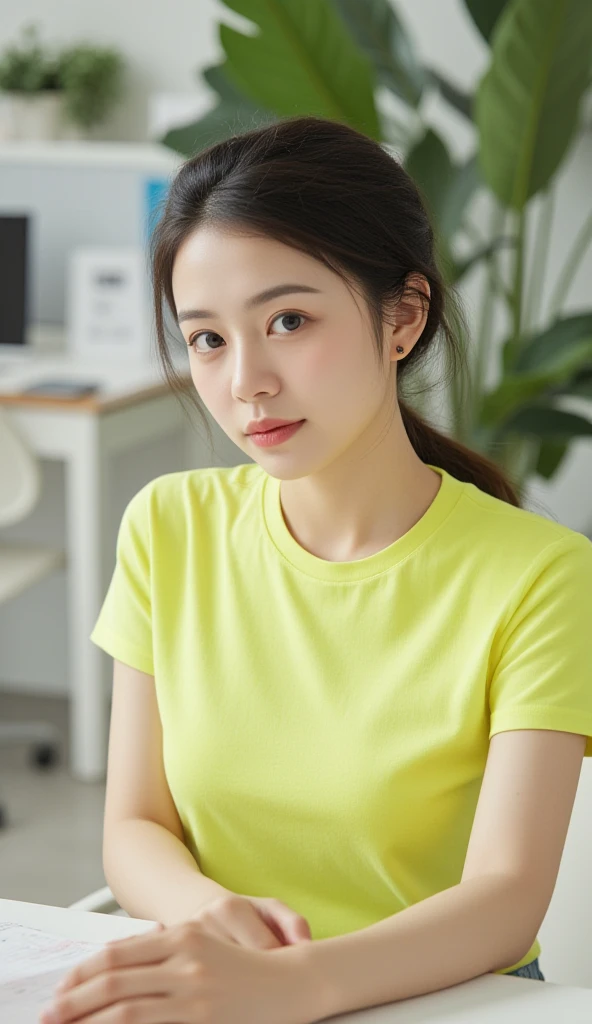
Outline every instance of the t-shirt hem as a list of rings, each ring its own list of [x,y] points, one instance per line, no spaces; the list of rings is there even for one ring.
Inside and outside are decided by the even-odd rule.
[[[541,946],[538,934],[532,945],[526,954],[518,961],[514,964],[508,967],[496,970],[493,973],[500,975],[508,974],[531,964],[541,956]]]
[[[147,674],[154,675],[154,667],[152,658],[146,656],[144,652],[124,638],[108,630],[104,628],[93,630],[89,639],[97,646],[106,651],[110,656]]]

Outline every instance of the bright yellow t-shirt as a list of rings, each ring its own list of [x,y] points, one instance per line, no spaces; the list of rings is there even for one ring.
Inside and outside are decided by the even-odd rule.
[[[168,473],[153,480],[132,497],[120,521],[115,571],[91,639],[113,657],[154,676],[162,723],[165,772],[185,832],[186,843],[202,872],[233,892],[281,899],[308,920],[314,940],[362,929],[460,882],[492,734],[509,729],[547,729],[587,734],[586,756],[592,756],[592,542],[582,534],[532,512],[509,505],[431,465],[443,480],[432,504],[412,528],[388,547],[356,562],[326,562],[300,546],[285,524],[280,501],[280,482],[255,463]],[[533,960],[541,950],[537,938],[525,958],[497,973],[506,973]]]

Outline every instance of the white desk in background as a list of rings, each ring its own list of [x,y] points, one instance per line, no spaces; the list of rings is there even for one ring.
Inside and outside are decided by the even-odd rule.
[[[85,361],[64,351],[38,351],[18,357],[11,352],[6,357],[0,345],[0,406],[38,457],[66,462],[66,528],[68,652],[70,679],[69,695],[72,775],[85,782],[103,779],[106,770],[107,730],[106,672],[111,660],[89,640],[108,585],[108,565],[114,566],[113,552],[109,550],[106,527],[109,504],[109,459],[120,452],[176,432],[185,444],[187,422],[178,398],[170,391],[154,361],[143,366]],[[47,377],[85,381],[91,379],[102,385],[100,393],[77,400],[22,395],[22,388]],[[181,369],[190,384],[186,361]]]
[[[560,1020],[574,1024],[589,1024],[592,1019],[592,989],[560,985],[528,979],[487,974],[461,984],[422,996],[333,1017],[331,1021],[346,1021],[358,1024],[463,1024],[556,1024]],[[72,939],[102,943],[151,930],[154,922],[30,903],[0,899],[0,922],[7,921],[50,932]],[[33,1018],[28,1024],[38,1024]]]

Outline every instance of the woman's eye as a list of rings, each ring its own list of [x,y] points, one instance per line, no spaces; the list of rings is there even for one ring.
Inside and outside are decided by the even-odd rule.
[[[213,347],[209,347],[205,341],[208,336],[215,338],[222,342],[221,336],[212,331],[202,331],[191,336],[188,342],[188,347],[193,347],[199,352],[205,354],[215,351],[220,346],[217,344]],[[299,320],[306,321],[308,318],[301,314],[289,313],[283,313],[274,319],[273,323],[279,320],[285,320],[290,321]],[[197,343],[200,338],[204,338],[204,343],[206,347],[198,347]],[[293,333],[300,325],[290,328],[284,333]]]
[[[290,313],[284,313],[275,318],[274,323],[278,320],[293,320],[295,319],[306,320],[307,318],[300,314]],[[289,329],[287,333],[293,333],[293,329]]]
[[[188,344],[189,348],[194,347],[198,351],[207,353],[209,351],[215,351],[215,348],[204,349],[197,347],[197,343],[198,339],[207,337],[209,335],[213,337],[217,338],[221,340],[219,335],[209,331],[207,332],[202,332],[194,335],[189,339]]]

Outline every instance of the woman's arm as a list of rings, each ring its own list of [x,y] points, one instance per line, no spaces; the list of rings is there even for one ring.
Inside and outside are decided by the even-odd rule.
[[[269,956],[290,958],[303,986],[307,977],[317,1000],[318,1014],[312,1020],[421,995],[462,983],[483,974],[510,967],[528,954],[545,916],[555,887],[576,794],[586,743],[585,735],[544,729],[501,731],[491,738],[488,758],[464,866],[461,882],[373,925],[350,934],[271,951]]]
[[[179,923],[193,917],[206,902],[229,891],[201,873],[191,853],[182,841],[157,822],[143,819],[121,820],[111,827],[104,843],[103,862],[106,880],[113,894],[122,907],[133,917],[159,921],[167,925]]]
[[[529,949],[520,924],[520,917],[525,895],[506,878],[473,878],[434,895],[369,927],[336,937],[272,950],[267,955],[284,960],[293,967],[296,999],[301,998],[303,1011],[314,992],[314,1012],[304,1019],[311,1024],[324,1018],[426,994],[452,986],[517,962]]]
[[[184,841],[184,831],[167,783],[162,759],[162,732],[153,677],[115,659],[108,760],[103,843],[103,864],[106,880],[118,902],[132,916],[174,924],[194,916],[204,903],[229,890],[203,875]]]

